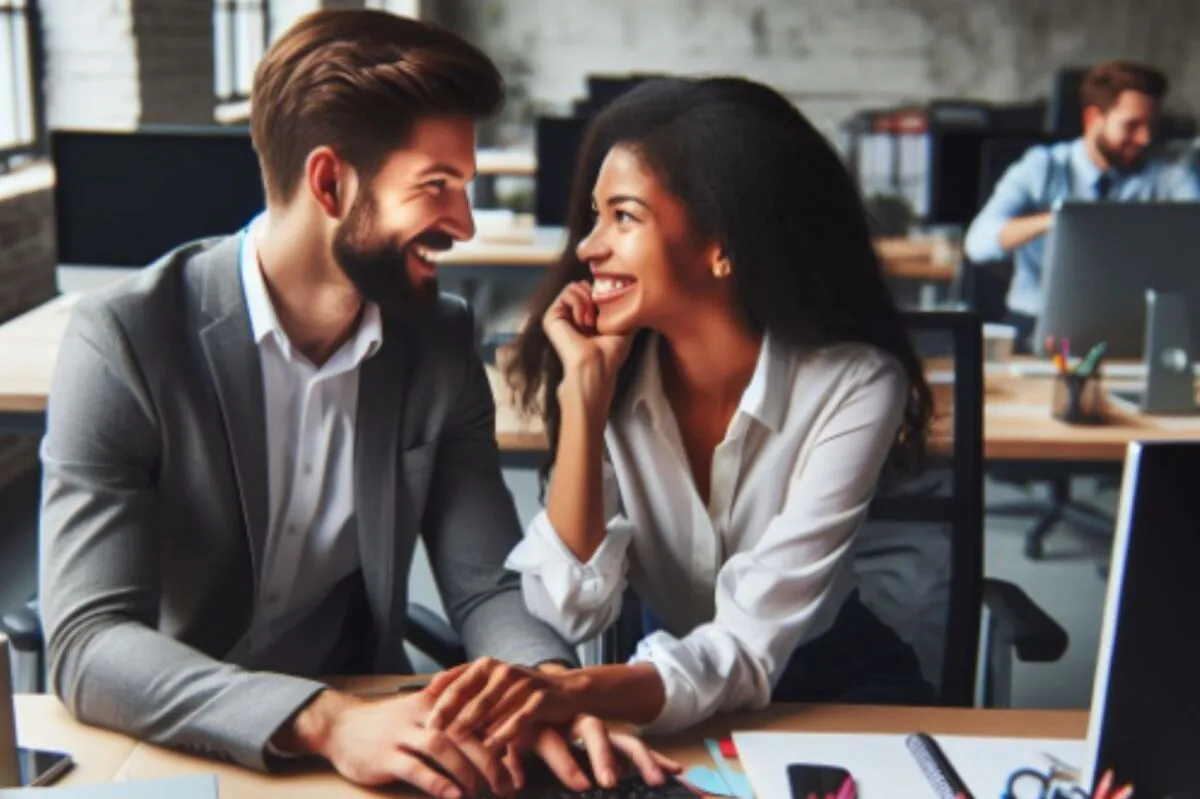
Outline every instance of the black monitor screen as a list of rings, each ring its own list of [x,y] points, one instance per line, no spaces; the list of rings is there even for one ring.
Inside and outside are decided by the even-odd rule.
[[[537,171],[535,193],[535,213],[537,224],[544,226],[565,226],[570,189],[578,155],[587,128],[588,120],[576,117],[564,118],[544,118],[537,119],[536,134],[536,145]]]
[[[142,267],[189,240],[237,231],[265,207],[260,171],[245,128],[211,128],[156,132],[102,132],[54,131],[51,135],[51,150],[56,172],[55,194],[58,260],[62,264],[131,267]]]

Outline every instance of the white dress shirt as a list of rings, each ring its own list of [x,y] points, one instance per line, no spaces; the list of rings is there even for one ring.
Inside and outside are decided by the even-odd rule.
[[[909,381],[896,359],[864,344],[799,351],[766,337],[751,380],[712,462],[710,500],[706,508],[695,486],[674,416],[661,388],[658,339],[652,338],[628,395],[611,416],[605,434],[604,497],[607,538],[588,563],[581,563],[562,543],[544,511],[535,518],[506,565],[521,573],[528,609],[575,642],[599,634],[617,618],[627,580],[665,627],[641,641],[632,661],[654,663],[665,682],[666,706],[649,728],[661,732],[682,729],[721,711],[764,707],[795,648],[827,631],[855,587],[853,544],[902,419]]]
[[[269,498],[269,523],[257,581],[258,588],[251,626],[227,659],[252,668],[280,668],[282,664],[262,660],[270,651],[272,660],[286,659],[289,673],[311,673],[320,667],[341,634],[341,617],[311,617],[333,588],[360,566],[356,536],[354,454],[360,364],[377,351],[383,339],[379,307],[366,303],[355,333],[319,368],[294,347],[280,324],[264,280],[255,243],[261,217],[242,235],[241,275],[253,338],[259,348],[265,409]],[[307,622],[302,641],[286,644],[280,653],[279,640],[301,621]]]

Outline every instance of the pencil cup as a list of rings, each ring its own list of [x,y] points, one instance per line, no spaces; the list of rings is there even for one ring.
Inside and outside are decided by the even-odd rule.
[[[1102,383],[1099,374],[1084,375],[1070,373],[1055,377],[1052,398],[1052,417],[1070,424],[1104,424],[1106,405]]]

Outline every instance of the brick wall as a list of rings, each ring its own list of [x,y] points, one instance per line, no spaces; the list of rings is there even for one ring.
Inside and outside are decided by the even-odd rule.
[[[1085,64],[1110,57],[1132,57],[1152,61],[1169,71],[1177,86],[1172,98],[1174,106],[1200,112],[1200,49],[1190,46],[1200,35],[1200,2],[1180,0],[1145,3],[1135,0],[834,0],[612,0],[601,5],[584,0],[472,0],[441,0],[468,10],[471,37],[500,62],[515,90],[506,113],[506,136],[517,139],[529,135],[529,119],[535,111],[562,112],[584,91],[585,74],[611,72],[738,73],[771,83],[792,98],[828,133],[858,109],[937,98],[971,96],[994,101],[1014,100],[1047,94],[1053,69],[1063,63]]]
[[[48,167],[41,164],[11,175],[0,176],[0,321],[6,320],[51,298],[55,294],[54,273],[53,205],[50,185],[52,178]],[[0,436],[0,488],[36,463],[36,442],[32,439]]]
[[[141,123],[148,124],[212,125],[214,121],[215,91],[214,85],[213,0],[132,0],[133,35],[136,46],[141,107]]]

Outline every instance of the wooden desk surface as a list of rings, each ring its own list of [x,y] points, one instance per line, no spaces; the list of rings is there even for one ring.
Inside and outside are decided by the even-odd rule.
[[[1122,461],[1130,440],[1200,439],[1200,417],[1151,417],[1135,413],[1113,412],[1111,424],[1099,426],[1072,426],[1051,418],[1049,411],[1052,379],[988,374],[985,401],[985,457],[994,460],[1037,460]],[[0,327],[0,413],[35,413],[44,411],[57,349],[71,308],[78,296],[70,295],[55,299]],[[545,450],[545,436],[539,419],[524,419],[516,409],[511,393],[496,370],[489,368],[489,376],[497,402],[497,437],[502,450],[524,452]]]
[[[77,299],[77,295],[62,295],[0,326],[0,412],[39,412],[45,409],[54,363],[70,312]]]
[[[137,779],[148,779],[212,772],[219,776],[221,799],[270,796],[311,798],[370,797],[386,795],[351,786],[331,772],[268,777],[235,767],[137,743],[126,737],[90,728],[75,722],[54,697],[22,695],[16,698],[18,736],[22,745],[69,750],[78,764],[65,784],[80,784]],[[965,709],[776,705],[761,713],[720,717],[689,732],[655,740],[654,745],[686,766],[710,763],[702,744],[703,737],[722,737],[735,730],[753,730],[904,733],[921,730],[937,734],[954,734],[1083,739],[1086,735],[1087,714],[1082,711],[1010,711]],[[387,796],[410,795],[387,792]]]
[[[537,160],[536,155],[531,149],[503,148],[479,148],[476,153],[476,167],[478,175],[534,176],[537,172]]]
[[[557,263],[565,241],[551,229],[537,229],[529,243],[492,242],[477,240],[457,245],[438,257],[439,267],[482,266],[545,268]],[[896,238],[876,239],[876,245],[886,273],[891,277],[928,283],[949,283],[956,279],[958,254],[937,241]]]

